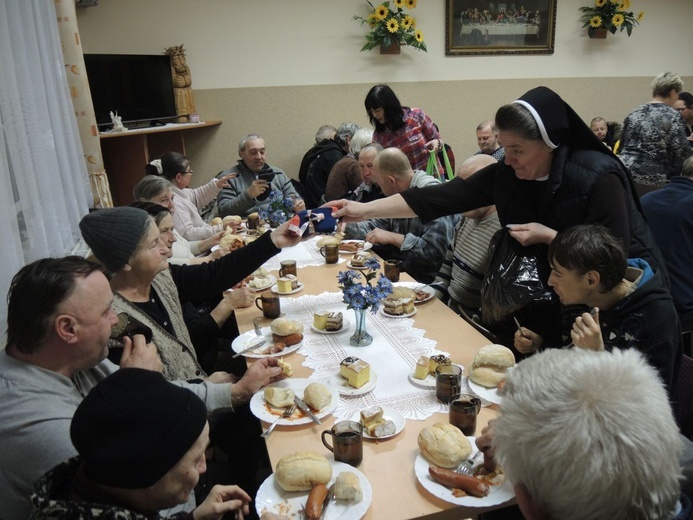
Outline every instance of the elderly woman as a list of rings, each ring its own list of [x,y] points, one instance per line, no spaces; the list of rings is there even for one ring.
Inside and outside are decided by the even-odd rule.
[[[630,170],[640,195],[666,185],[670,176],[680,174],[682,163],[693,151],[686,137],[686,125],[680,114],[673,108],[683,87],[683,82],[677,74],[666,72],[655,77],[651,85],[654,98],[649,102],[638,107],[625,118],[623,125],[620,152],[620,159]]]
[[[660,253],[642,216],[634,196],[632,182],[625,167],[596,137],[576,113],[556,93],[545,87],[536,87],[514,102],[503,106],[497,111],[495,119],[499,132],[499,140],[505,145],[505,160],[485,168],[466,179],[456,178],[442,185],[411,189],[400,194],[365,204],[348,201],[335,203],[341,207],[334,216],[345,217],[345,222],[376,218],[415,217],[432,220],[442,215],[456,214],[492,204],[496,205],[500,223],[510,229],[510,235],[524,246],[541,244],[540,255],[546,258],[547,247],[558,231],[583,223],[601,223],[620,239],[628,251],[628,257],[643,257],[655,269],[664,269]],[[538,328],[542,328],[541,317],[536,316]]]
[[[229,341],[237,337],[239,333],[234,313],[235,309],[250,307],[253,303],[254,297],[246,287],[239,287],[231,291],[224,291],[223,297],[210,312],[200,313],[190,302],[183,304],[182,308],[185,322],[200,364],[207,373],[213,372],[217,363],[219,339],[223,337]],[[172,257],[172,247],[177,240],[173,231],[173,224],[172,217],[168,209],[158,204],[147,202],[134,202],[131,206],[145,210],[152,216],[159,230],[161,239],[168,249],[168,259]],[[245,362],[241,358],[241,362],[234,366],[225,363],[223,369],[241,375],[245,370]]]
[[[356,131],[350,141],[349,146],[349,153],[334,164],[329,174],[324,197],[326,201],[337,199],[342,197],[349,192],[354,190],[361,184],[362,180],[358,160],[359,154],[362,148],[372,142],[373,130],[362,128]]]
[[[153,342],[157,347],[163,364],[163,374],[169,380],[189,380],[206,378],[206,374],[199,363],[183,317],[182,304],[215,297],[245,278],[283,247],[294,245],[300,239],[289,234],[288,223],[262,236],[247,246],[237,250],[216,261],[196,266],[169,266],[167,259],[168,249],[162,241],[155,220],[143,210],[130,207],[97,210],[84,217],[80,223],[82,235],[96,257],[112,275],[110,282],[114,295],[113,309],[118,313],[125,313],[152,328]],[[246,374],[238,383],[240,391],[256,391],[270,380],[259,367],[255,369],[251,366]],[[267,370],[274,368],[266,365]]]
[[[425,171],[427,166],[430,149],[437,151],[441,144],[440,135],[433,122],[420,108],[403,107],[392,89],[387,85],[377,85],[371,88],[365,99],[365,107],[370,121],[374,126],[373,142],[381,144],[383,148],[394,147],[401,149],[407,156],[413,169]],[[439,172],[443,171],[439,162],[437,168]]]
[[[210,254],[206,254],[213,246],[218,245],[223,233],[222,231],[217,232],[208,238],[197,241],[189,241],[180,234],[174,225],[172,232],[175,239],[172,246],[172,255],[169,260],[171,264],[199,264],[220,258],[229,251],[221,248]],[[155,203],[167,208],[172,216],[177,212],[174,202],[175,196],[171,182],[160,176],[145,176],[138,182],[133,191],[135,201]]]
[[[172,212],[174,217],[174,224],[181,235],[188,240],[204,240],[222,230],[220,225],[213,226],[203,221],[199,213],[199,209],[212,202],[223,188],[229,186],[227,181],[237,174],[228,174],[218,178],[213,178],[204,185],[193,189],[189,188],[193,173],[190,164],[190,160],[185,156],[177,152],[167,152],[158,159],[152,161],[144,167],[148,175],[161,176],[172,184],[172,190],[174,197],[175,212]]]

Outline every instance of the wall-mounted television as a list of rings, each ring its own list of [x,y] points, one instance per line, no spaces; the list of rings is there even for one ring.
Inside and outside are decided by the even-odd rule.
[[[84,58],[98,127],[112,126],[110,111],[117,112],[126,126],[137,126],[141,124],[159,124],[176,118],[176,113],[170,61],[170,57],[165,55],[127,55],[105,54],[85,54]]]

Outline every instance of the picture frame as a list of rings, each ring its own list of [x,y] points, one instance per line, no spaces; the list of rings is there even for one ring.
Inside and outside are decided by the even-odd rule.
[[[458,56],[485,55],[512,55],[553,54],[554,48],[557,0],[526,0],[504,1],[460,0],[446,0],[446,55]]]

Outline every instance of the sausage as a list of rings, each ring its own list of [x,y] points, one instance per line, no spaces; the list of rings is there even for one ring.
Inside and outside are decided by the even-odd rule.
[[[305,507],[305,515],[307,520],[319,520],[322,512],[324,499],[326,498],[329,489],[323,484],[319,484],[314,486],[310,492]]]
[[[476,478],[460,474],[448,469],[441,468],[436,466],[429,466],[429,474],[434,480],[448,487],[460,489],[470,495],[476,497],[483,497],[487,496],[489,492],[489,488],[488,484]]]

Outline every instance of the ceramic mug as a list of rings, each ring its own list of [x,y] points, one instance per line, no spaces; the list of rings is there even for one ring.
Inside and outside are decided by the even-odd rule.
[[[321,436],[323,444],[334,454],[334,460],[346,463],[355,467],[361,463],[363,456],[363,441],[362,426],[359,422],[353,421],[342,421],[334,424],[330,430],[323,431]],[[332,436],[332,445],[328,444],[326,437]]]

